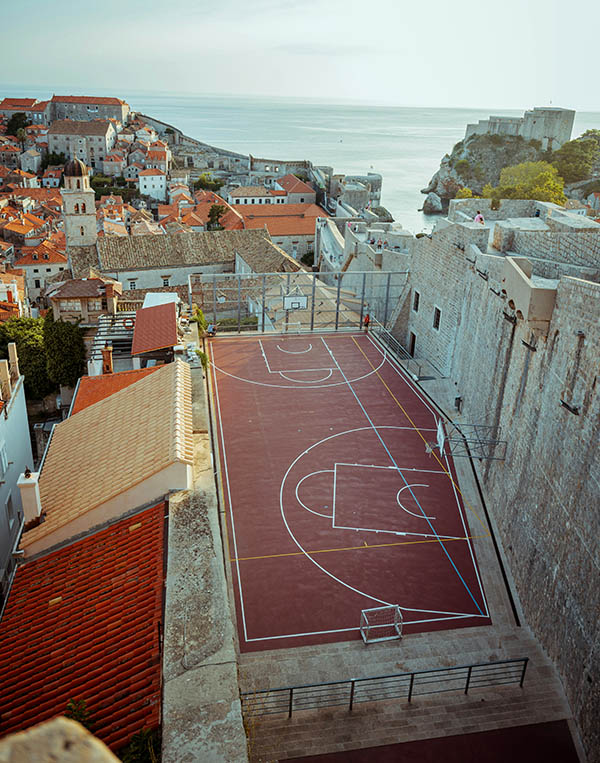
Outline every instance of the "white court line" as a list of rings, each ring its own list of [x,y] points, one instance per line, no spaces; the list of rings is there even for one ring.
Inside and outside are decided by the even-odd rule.
[[[224,433],[221,414],[220,401],[217,380],[213,365],[213,378],[215,389],[217,408],[221,438],[221,444],[223,456],[223,461],[226,480],[229,508],[232,529],[232,533],[236,562],[238,583],[242,620],[244,631],[244,637],[246,641],[248,638],[242,589],[241,575],[238,558],[239,558],[233,513],[233,506],[232,502],[228,467],[225,446]],[[213,354],[211,345],[210,353]]]
[[[309,345],[307,349],[297,351],[287,350],[283,348],[279,345],[277,345],[277,349],[284,353],[297,355],[298,354],[303,354],[309,352],[313,349],[312,344],[313,343],[309,343]]]
[[[429,488],[430,486],[426,484],[414,483],[410,485],[406,485],[399,489],[396,496],[396,500],[399,506],[407,513],[417,518],[423,518],[433,520],[437,518],[435,516],[417,515],[409,510],[401,503],[400,498],[400,493],[404,490],[408,488],[415,487],[422,487]]]
[[[305,372],[305,369],[301,369],[301,371],[297,371],[291,372],[292,371],[284,372],[281,371],[277,372],[280,376],[290,381],[293,381],[297,383],[310,384],[318,383],[328,380],[332,375],[333,369],[329,369],[327,376],[320,379],[310,380],[296,379],[286,376],[286,373],[294,373]]]
[[[480,591],[487,615],[489,618],[489,610],[484,590],[475,558],[470,537],[465,524],[465,520],[453,478],[451,482],[460,518],[467,540],[472,562],[477,578]],[[444,452],[444,456],[449,472],[450,472],[450,466],[447,455]]]
[[[261,350],[267,369],[270,374],[296,373],[303,372],[332,371],[331,367],[306,368],[296,369],[289,369],[275,370],[271,369],[270,365],[267,358],[261,339],[258,339],[261,349]]]
[[[330,514],[323,514],[312,509],[305,505],[299,497],[298,492],[301,484],[307,479],[312,476],[316,474],[327,473],[335,473],[334,470],[328,469],[323,470],[318,470],[304,476],[297,484],[295,490],[295,494],[299,504],[305,509],[310,512],[324,518],[330,518],[333,516]]]
[[[367,464],[348,463],[342,462],[337,462],[336,465],[343,466],[369,468],[383,469],[397,471],[400,469],[403,471],[416,471],[424,473],[442,474],[446,474],[446,472],[442,470],[429,470],[414,468],[402,467],[386,466]],[[405,429],[414,430],[414,427],[377,427],[380,428],[384,428]],[[420,430],[423,431],[435,431],[433,430]]]

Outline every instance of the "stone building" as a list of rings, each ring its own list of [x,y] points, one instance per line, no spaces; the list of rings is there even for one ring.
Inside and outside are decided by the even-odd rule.
[[[95,193],[90,187],[87,167],[81,159],[75,158],[66,163],[63,174],[64,180],[64,187],[60,192],[63,199],[63,214],[67,248],[69,252],[74,248],[92,245],[97,241],[97,230],[95,200]]]
[[[440,223],[432,235],[413,240],[408,252],[409,276],[394,317],[394,334],[423,367],[443,378],[449,395],[460,410],[461,421],[489,425],[494,437],[507,441],[505,459],[480,463],[481,477],[527,622],[559,670],[588,755],[600,748],[597,680],[600,597],[598,511],[600,456],[598,449],[600,399],[597,389],[600,337],[600,226],[553,205],[534,201],[501,201],[500,209],[492,211],[489,200],[452,200],[448,219]],[[481,209],[492,228],[471,222],[474,203]]]
[[[117,133],[112,122],[104,120],[85,121],[75,121],[70,118],[53,122],[48,131],[48,148],[51,153],[62,153],[68,157],[81,160],[87,165],[102,172],[104,159],[110,152],[114,145]]]
[[[543,149],[557,150],[564,143],[570,140],[575,116],[574,110],[551,107],[541,108],[537,107],[525,112],[523,117],[490,116],[488,120],[481,120],[476,124],[468,124],[465,133],[465,139],[475,134],[492,134],[512,136],[521,136],[527,140],[535,139],[541,141]]]
[[[53,95],[50,102],[51,120],[59,120],[68,119],[82,121],[101,119],[105,120],[115,119],[123,124],[127,123],[130,110],[129,105],[121,99],[112,97],[80,96],[63,96]]]

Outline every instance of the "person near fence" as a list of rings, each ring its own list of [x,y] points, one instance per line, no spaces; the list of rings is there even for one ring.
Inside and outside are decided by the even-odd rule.
[[[365,332],[367,332],[369,327],[370,321],[370,315],[367,313],[364,317],[363,323],[365,330]]]

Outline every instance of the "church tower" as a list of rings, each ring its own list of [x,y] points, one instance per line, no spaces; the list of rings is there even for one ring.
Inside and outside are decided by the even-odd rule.
[[[73,250],[79,247],[95,245],[97,238],[97,230],[95,200],[95,193],[90,186],[87,166],[80,160],[75,158],[66,163],[63,174],[64,180],[64,187],[61,191],[63,202],[63,211],[67,250]]]

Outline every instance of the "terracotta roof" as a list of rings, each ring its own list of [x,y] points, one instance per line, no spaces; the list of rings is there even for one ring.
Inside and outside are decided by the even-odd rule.
[[[263,230],[250,231],[234,230],[235,231],[190,232],[175,236],[143,236],[108,239],[97,243],[101,270],[113,271],[161,267],[181,267],[193,265],[204,265],[229,262],[233,265],[236,252],[252,251],[258,253],[271,251],[274,247],[267,232]]]
[[[154,728],[160,723],[161,671],[158,631],[162,618],[164,523],[165,504],[161,503],[56,552],[29,562],[18,568],[0,627],[0,706],[2,733],[11,733],[63,713],[69,699],[85,700],[94,722],[94,733],[115,751],[143,727]]]
[[[317,205],[313,204],[258,205],[241,205],[238,210],[244,220],[246,228],[251,229],[263,228],[265,224],[271,236],[315,235],[316,217],[328,217],[327,212]]]
[[[176,308],[175,304],[171,302],[137,310],[135,324],[131,354],[136,355],[161,349],[169,348],[178,344]]]
[[[162,170],[158,169],[146,169],[139,172],[139,176],[165,176],[165,174]]]
[[[77,96],[61,96],[53,95],[51,102],[88,104],[95,105],[95,104],[102,105],[123,105],[126,103],[120,99],[112,97],[99,97]]]
[[[146,155],[146,160],[150,160],[165,161],[167,160],[167,155],[166,151],[162,150],[149,150]]]
[[[102,136],[106,134],[110,125],[110,121],[104,120],[80,121],[65,119],[54,121],[51,125],[48,132],[49,135],[98,135]]]
[[[14,108],[17,107],[27,109],[36,104],[36,98],[7,98],[9,97],[3,99],[0,103],[0,109]]]
[[[20,545],[25,548],[82,517],[87,513],[115,498],[176,462],[192,464],[191,386],[189,365],[180,360],[159,368],[153,373],[91,406],[55,426],[39,480],[39,488],[45,521],[24,533]]]
[[[273,189],[268,189],[263,186],[248,186],[244,187],[239,187],[230,192],[230,196],[235,198],[242,197],[261,197],[280,196],[285,195],[285,191],[281,191]]]
[[[51,241],[47,239],[34,247],[26,247],[21,250],[21,255],[15,261],[15,266],[20,267],[26,265],[39,265],[40,263],[61,264],[67,265],[67,259],[65,251],[61,251],[59,247]],[[38,259],[33,259],[35,255]]]
[[[125,388],[158,369],[157,365],[156,367],[92,376],[84,376],[80,378],[71,411],[71,416]]]
[[[292,174],[289,174],[275,180],[287,193],[315,193],[314,189],[306,183]]]
[[[51,296],[58,299],[87,298],[91,298],[104,296],[106,292],[106,281],[96,278],[83,278],[79,279],[72,279],[67,281],[53,292]]]

